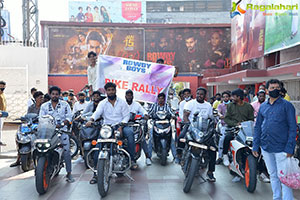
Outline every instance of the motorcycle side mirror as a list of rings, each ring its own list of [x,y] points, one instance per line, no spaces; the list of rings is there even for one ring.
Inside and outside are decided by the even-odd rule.
[[[198,112],[194,113],[194,117],[198,116],[199,112],[197,111]]]

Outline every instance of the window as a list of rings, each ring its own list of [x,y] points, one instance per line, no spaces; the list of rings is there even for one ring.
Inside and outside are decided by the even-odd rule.
[[[230,11],[231,7],[231,2],[228,0],[198,0],[196,1],[166,1],[162,2],[160,1],[152,2],[147,2],[147,12],[151,13],[160,12],[211,12],[226,11]]]

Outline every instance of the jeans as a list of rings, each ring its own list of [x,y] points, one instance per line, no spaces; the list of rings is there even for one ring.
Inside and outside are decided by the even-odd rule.
[[[63,154],[66,166],[66,170],[69,174],[72,170],[71,157],[70,148],[70,144],[69,135],[64,133],[61,136],[61,142],[63,146],[64,151]]]
[[[271,185],[273,193],[273,199],[276,200],[293,200],[293,193],[292,189],[285,185],[280,182],[279,176],[278,176],[281,170],[284,170],[285,166],[286,156],[287,155],[285,152],[275,153],[271,153],[267,152],[262,149],[262,154],[264,158],[267,168],[268,172],[270,176]]]
[[[221,135],[219,140],[218,149],[219,158],[222,158],[223,154],[223,146],[225,138],[225,134],[226,126],[222,126],[220,132],[221,130]]]
[[[135,144],[133,131],[132,127],[124,127],[122,131],[123,131],[123,135],[126,139],[127,138],[128,143],[128,147],[127,150],[130,155],[132,161],[136,161],[134,160],[135,154]],[[94,164],[95,168],[97,165],[99,153],[99,151],[94,151]],[[96,143],[98,144],[94,147],[101,149],[101,143]]]
[[[227,154],[230,146],[230,141],[234,139],[234,136],[230,134],[228,135],[226,135],[224,140],[223,149],[223,155]]]

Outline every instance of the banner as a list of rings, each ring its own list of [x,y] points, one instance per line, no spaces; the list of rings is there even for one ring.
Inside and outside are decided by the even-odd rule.
[[[49,27],[49,61],[50,65],[49,70],[49,74],[85,74],[88,66],[87,57],[88,52],[93,51],[98,55],[100,54],[109,55],[140,60],[144,60],[144,30],[137,28],[97,28],[85,28],[63,27]]]
[[[180,72],[192,72],[201,73],[207,69],[219,69],[230,68],[230,28],[154,28],[150,28],[146,30],[146,37],[145,41],[146,53],[145,58],[147,61],[154,62],[159,58],[163,58],[166,64],[176,66]]]
[[[300,25],[299,21],[300,9],[300,0],[285,0],[284,2],[279,0],[268,0],[267,3],[269,5],[278,5],[280,9],[272,10],[266,10],[266,22],[265,45],[265,54],[267,54],[289,48],[300,44]]]
[[[266,0],[246,0],[240,1],[234,0],[233,3],[241,2],[236,6],[236,10],[232,10],[231,31],[231,60],[232,66],[251,59],[262,57],[264,54],[265,23],[266,17],[262,11],[258,10],[246,9],[248,4],[250,3],[254,5],[263,5]],[[242,12],[243,9],[246,12]]]
[[[108,82],[114,82],[117,86],[117,95],[122,98],[125,98],[125,94],[126,90],[131,89],[134,94],[134,100],[155,103],[157,98],[158,94],[163,92],[167,95],[168,90],[174,75],[175,69],[173,66],[165,65],[154,63],[142,61],[109,56],[101,55],[99,58],[97,69],[97,89],[104,88],[104,85]]]
[[[111,0],[106,0],[104,1],[69,1],[69,20],[72,21],[81,22],[116,23],[130,23],[134,22],[139,23],[146,23],[146,1],[131,1]]]

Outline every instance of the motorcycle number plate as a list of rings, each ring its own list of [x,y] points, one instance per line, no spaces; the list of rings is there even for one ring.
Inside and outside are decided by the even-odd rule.
[[[101,142],[99,143],[104,142],[116,142],[116,139],[98,139],[97,141],[98,143]]]
[[[161,124],[165,124],[170,122],[167,120],[159,120],[161,121],[156,121],[156,123]]]
[[[35,143],[47,143],[48,141],[48,139],[37,139],[36,138]]]

